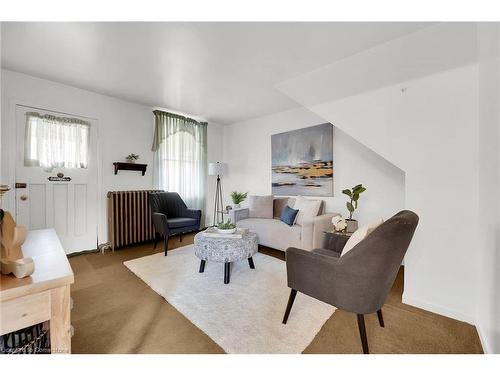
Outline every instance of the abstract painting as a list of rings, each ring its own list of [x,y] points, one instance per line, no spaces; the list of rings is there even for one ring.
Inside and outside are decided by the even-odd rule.
[[[333,124],[325,123],[319,125],[273,135],[271,136],[272,152],[272,195],[294,195],[317,196],[333,196]]]

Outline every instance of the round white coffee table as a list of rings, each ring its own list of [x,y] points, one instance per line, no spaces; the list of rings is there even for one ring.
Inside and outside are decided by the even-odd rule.
[[[206,236],[201,232],[196,234],[194,239],[195,255],[201,259],[199,272],[203,273],[207,261],[210,262],[224,263],[224,284],[228,284],[230,280],[230,271],[231,263],[247,259],[251,269],[255,268],[252,256],[258,251],[258,238],[256,233],[250,232],[243,233],[242,238],[234,238],[212,237]]]

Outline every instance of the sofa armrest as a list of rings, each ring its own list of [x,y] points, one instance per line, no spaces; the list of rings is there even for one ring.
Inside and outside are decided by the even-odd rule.
[[[153,224],[156,232],[163,236],[168,237],[169,233],[169,228],[166,215],[161,213],[153,212],[152,215]]]
[[[339,216],[335,213],[324,213],[326,214],[319,215],[311,219],[305,220],[302,224],[302,231],[301,236],[302,248],[306,250],[311,250],[314,248],[319,248],[322,246],[323,232],[332,226],[331,221],[334,216]]]
[[[249,218],[249,208],[236,208],[238,209],[233,209],[229,211],[229,213],[230,219],[232,223],[236,223],[241,220]]]

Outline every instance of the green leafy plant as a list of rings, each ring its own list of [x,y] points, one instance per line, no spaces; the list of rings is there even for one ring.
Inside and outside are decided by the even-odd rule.
[[[231,198],[233,203],[235,204],[239,204],[244,201],[247,197],[248,192],[244,193],[243,193],[235,191],[231,192]]]
[[[360,196],[366,189],[362,184],[358,184],[351,189],[345,189],[341,192],[346,195],[350,198],[350,201],[345,203],[350,214],[349,215],[349,220],[352,220],[352,217],[354,212],[358,207],[358,201]]]
[[[130,153],[126,158],[126,160],[133,161],[135,161],[139,159],[139,155],[138,154]]]
[[[226,230],[228,229],[232,229],[236,228],[236,224],[232,223],[229,219],[225,222],[220,222],[217,226],[218,229]]]

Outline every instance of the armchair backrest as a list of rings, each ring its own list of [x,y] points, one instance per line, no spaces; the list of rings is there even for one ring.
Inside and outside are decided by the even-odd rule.
[[[156,212],[164,214],[169,218],[182,217],[187,207],[186,205],[178,193],[174,192],[159,192],[155,193],[150,193],[150,203],[152,212]]]
[[[337,264],[351,275],[356,275],[349,299],[355,305],[354,310],[361,311],[369,311],[373,312],[381,308],[393,284],[417,226],[419,219],[414,212],[406,210],[398,213],[379,226],[362,241],[346,254],[339,259]]]

